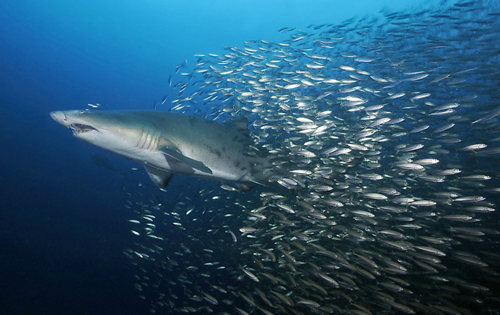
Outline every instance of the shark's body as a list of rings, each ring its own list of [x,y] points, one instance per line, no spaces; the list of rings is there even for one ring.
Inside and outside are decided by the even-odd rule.
[[[234,182],[244,191],[251,189],[254,185],[267,183],[266,171],[270,168],[270,163],[252,144],[248,135],[246,118],[241,118],[229,123],[220,123],[199,117],[174,113],[139,111],[75,111],[53,111],[51,115],[54,120],[73,130],[75,136],[87,142],[144,164],[152,180],[159,186],[165,187],[173,174],[192,175],[207,178]]]

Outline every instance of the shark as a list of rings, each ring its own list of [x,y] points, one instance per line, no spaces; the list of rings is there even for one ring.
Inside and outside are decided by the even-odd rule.
[[[218,122],[197,116],[178,113],[151,111],[114,111],[70,110],[68,111],[56,111],[49,113],[54,120],[72,130],[75,137],[92,144],[143,164],[152,181],[160,187],[166,187],[174,174],[187,175],[222,181],[234,182],[241,191],[247,191],[258,185],[268,185],[271,165],[263,148],[259,148],[252,142],[248,132],[248,121],[244,116],[225,123]]]

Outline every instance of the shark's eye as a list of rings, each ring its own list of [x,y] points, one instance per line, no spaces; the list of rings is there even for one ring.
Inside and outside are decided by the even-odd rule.
[[[79,124],[71,124],[69,127],[78,133],[83,133],[91,131],[96,131],[98,130],[89,125]]]

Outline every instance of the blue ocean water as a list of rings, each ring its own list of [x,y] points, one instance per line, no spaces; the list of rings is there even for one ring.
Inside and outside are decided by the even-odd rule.
[[[148,302],[139,299],[133,285],[134,271],[122,251],[135,241],[126,221],[131,218],[129,209],[123,206],[130,190],[152,191],[156,189],[143,171],[131,172],[138,164],[75,139],[70,133],[52,120],[49,115],[50,111],[88,108],[88,104],[100,104],[103,109],[132,109],[149,110],[167,94],[170,102],[176,97],[168,82],[179,64],[186,64],[180,69],[193,69],[196,62],[195,54],[223,54],[226,46],[242,47],[245,40],[280,41],[288,35],[277,31],[284,27],[306,28],[310,24],[339,23],[349,18],[375,14],[381,10],[396,11],[422,4],[419,0],[393,1],[310,1],[150,1],[5,1],[0,4],[0,143],[2,147],[0,166],[2,177],[0,196],[0,314],[149,314]],[[189,178],[176,177],[172,197],[189,189],[196,191]],[[194,185],[204,185],[198,180]]]

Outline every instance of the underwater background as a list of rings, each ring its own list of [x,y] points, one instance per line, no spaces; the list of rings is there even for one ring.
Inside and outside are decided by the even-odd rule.
[[[487,197],[485,207],[497,205],[498,155],[496,151],[486,153],[478,160],[471,157],[477,152],[464,146],[484,143],[498,136],[499,62],[500,8],[488,1],[468,2],[400,0],[372,1],[163,1],[9,1],[0,3],[0,175],[0,314],[176,314],[193,312],[243,314],[254,311],[258,314],[267,302],[242,301],[238,291],[247,296],[252,283],[248,271],[264,280],[251,264],[253,256],[269,261],[262,253],[229,259],[231,243],[228,226],[238,235],[238,253],[252,249],[252,239],[237,231],[249,223],[242,215],[263,204],[265,188],[227,198],[228,188],[217,182],[176,175],[164,192],[155,186],[139,164],[76,139],[48,116],[51,111],[76,109],[115,110],[173,110],[215,118],[231,109],[228,103],[204,97],[219,89],[215,79],[205,76],[213,85],[192,84],[208,73],[219,74],[223,65],[217,63],[232,47],[258,49],[268,42],[298,44],[298,50],[289,58],[300,61],[308,52],[299,48],[318,48],[322,35],[342,24],[379,28],[383,39],[384,18],[390,19],[402,12],[414,20],[395,23],[401,38],[409,38],[425,27],[426,37],[435,30],[436,37],[450,24],[459,25],[463,13],[450,14],[446,8],[471,9],[485,15],[474,26],[464,23],[464,28],[476,28],[461,39],[468,50],[476,42],[487,43],[465,57],[456,49],[457,56],[427,56],[422,67],[429,79],[413,77],[406,82],[429,80],[424,85],[410,87],[406,95],[414,104],[419,102],[428,86],[432,86],[432,101],[441,106],[476,94],[478,101],[459,114],[467,119],[449,120],[457,124],[467,121],[453,136],[460,144],[447,140],[449,145],[459,149],[457,160],[442,169],[460,168],[464,175],[486,174],[492,179],[479,186],[470,183],[478,178],[458,180],[455,184]],[[479,262],[467,256],[465,266],[448,265],[464,274],[467,284],[456,279],[453,294],[467,295],[469,289],[477,299],[456,307],[440,300],[427,301],[424,296],[418,303],[439,306],[426,310],[399,298],[381,307],[388,313],[423,313],[448,314],[452,312],[489,314],[498,309],[498,278],[499,256],[487,255]],[[478,214],[480,221],[466,226],[479,230],[465,230],[461,245],[454,243],[447,257],[457,255],[456,251],[472,251],[476,242],[487,245],[487,253],[498,253],[497,212]],[[335,299],[321,298],[324,308],[311,302],[321,300],[313,296],[296,300],[296,312],[325,314],[348,309],[357,302],[367,308],[381,286],[367,279],[367,292],[352,291],[352,301],[337,303]],[[472,73],[467,84],[459,81],[449,83],[441,96],[435,92],[439,69],[455,67],[454,60],[474,63]],[[154,223],[163,242],[151,244],[131,232],[131,221],[149,214],[165,224]],[[414,128],[428,124],[433,129],[444,121],[441,115],[422,115],[422,107],[404,110],[409,125],[402,129],[417,133]],[[273,275],[297,275],[305,286],[311,286],[303,272],[286,272],[288,245],[279,244],[274,253],[283,256]],[[273,305],[267,311],[277,314],[292,313],[284,298],[267,285],[265,293]],[[444,239],[456,217],[449,218],[452,222],[437,219],[424,228],[428,235]],[[281,219],[286,231],[281,238],[285,244],[291,243],[307,229],[304,224],[319,225],[306,220],[290,226]],[[363,186],[368,208],[356,204],[354,208],[368,210],[376,207],[375,182]],[[372,67],[364,70],[383,74],[385,64],[374,59],[358,61]],[[351,44],[380,40],[361,28]],[[286,136],[268,131],[262,143],[286,143]],[[487,261],[489,278],[467,274],[467,268],[485,268],[481,261]],[[284,161],[293,149],[268,145],[268,151],[279,151],[277,160]],[[422,143],[410,137],[391,137],[393,145],[410,145]],[[320,40],[301,46],[301,35],[289,35],[300,30]],[[383,58],[398,60],[398,54],[415,54],[407,49],[392,49]],[[380,246],[372,245],[351,255],[354,262],[369,251],[377,252]],[[426,186],[406,188],[408,195],[426,195]],[[235,91],[254,91],[246,81],[237,81]],[[198,102],[177,101],[197,91],[201,93]],[[310,169],[292,158],[286,169]],[[302,81],[302,94],[317,97],[325,90],[308,91]],[[334,232],[354,239],[358,237],[347,224],[348,229]],[[318,250],[324,257],[310,256],[310,263],[324,263],[326,251]],[[282,120],[267,120],[271,130],[282,128]],[[418,64],[411,64],[404,73],[418,76]],[[308,186],[325,185],[324,179],[308,178]],[[438,149],[432,156],[445,161],[450,155]],[[218,294],[226,297],[228,303],[215,302],[210,298]],[[420,289],[426,293],[443,290],[436,285]],[[241,64],[258,60],[241,53]],[[345,128],[355,125],[339,118],[336,124]],[[275,229],[279,221],[272,221],[268,227],[260,227],[261,231]],[[211,260],[196,260],[199,254],[209,252]],[[484,126],[481,130],[470,131],[471,122]],[[385,102],[401,97],[395,92],[387,95]],[[210,270],[214,260],[226,269]],[[254,123],[249,130],[255,134],[262,124]],[[447,33],[451,43],[458,34],[454,30]],[[390,175],[402,178],[410,173],[406,171]],[[393,255],[392,250],[383,249],[379,255]],[[419,260],[413,255],[411,259],[393,254],[404,261]],[[356,32],[356,28],[338,29],[343,32]],[[300,130],[299,125],[288,124],[289,129]],[[285,180],[285,189],[297,182]],[[388,285],[391,295],[400,289]],[[209,54],[221,56],[218,61],[211,60]],[[467,239],[467,235],[480,236],[485,239]],[[324,142],[321,151],[325,156],[328,145]],[[447,278],[446,267],[437,272]],[[310,278],[319,283],[323,280],[316,275]],[[361,287],[364,280],[351,278]],[[349,242],[351,247],[357,247],[359,240]],[[391,135],[402,130],[386,129]],[[272,234],[265,246],[276,240]],[[196,245],[206,237],[205,246]],[[368,105],[382,104],[371,99]],[[380,129],[383,123],[368,126]],[[434,25],[426,23],[430,14]],[[173,222],[183,222],[182,230]],[[469,282],[490,288],[470,286]],[[361,57],[364,49],[355,49]],[[214,202],[207,207],[206,198]],[[338,311],[329,304],[340,305]]]

